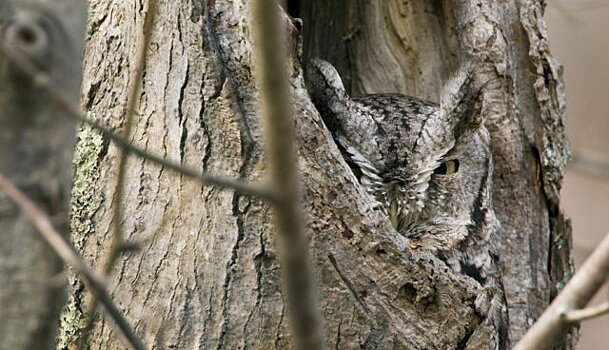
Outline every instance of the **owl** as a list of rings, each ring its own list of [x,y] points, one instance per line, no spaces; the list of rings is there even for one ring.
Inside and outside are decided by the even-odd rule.
[[[481,84],[475,77],[473,63],[464,64],[446,84],[440,95],[439,104],[400,94],[374,94],[352,98],[346,93],[339,75],[332,65],[316,58],[307,66],[307,86],[312,100],[355,176],[396,230],[408,239],[410,250],[429,250],[456,272],[470,276],[482,284],[487,283],[494,265],[491,240],[498,226],[491,203],[492,163],[489,134],[483,124],[481,113]]]

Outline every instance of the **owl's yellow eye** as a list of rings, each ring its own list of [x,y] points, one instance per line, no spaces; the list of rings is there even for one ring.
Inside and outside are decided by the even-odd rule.
[[[459,167],[459,162],[456,158],[452,160],[448,160],[442,163],[434,170],[434,174],[441,175],[450,175],[454,174],[458,171]]]

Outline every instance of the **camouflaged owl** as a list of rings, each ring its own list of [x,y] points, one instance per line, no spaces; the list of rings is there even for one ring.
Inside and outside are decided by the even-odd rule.
[[[464,64],[446,84],[438,104],[399,94],[373,94],[360,97],[349,97],[337,72],[330,63],[314,59],[307,68],[307,85],[311,98],[356,177],[385,213],[395,229],[409,239],[411,249],[428,250],[448,264],[454,271],[468,275],[483,284],[487,283],[493,268],[491,239],[497,228],[497,222],[491,205],[492,165],[489,134],[483,124],[481,113],[481,84],[475,77],[473,63]]]

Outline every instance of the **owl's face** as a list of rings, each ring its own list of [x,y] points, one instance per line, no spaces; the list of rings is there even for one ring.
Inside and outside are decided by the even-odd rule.
[[[352,99],[351,105],[353,123],[367,132],[366,143],[356,142],[346,130],[338,133],[338,140],[349,160],[351,167],[361,183],[377,201],[396,229],[416,244],[439,251],[455,248],[468,237],[474,236],[485,242],[496,223],[490,203],[490,190],[492,167],[488,133],[482,125],[475,125],[475,131],[459,134],[453,127],[458,123],[442,123],[438,105],[398,94],[381,94]]]

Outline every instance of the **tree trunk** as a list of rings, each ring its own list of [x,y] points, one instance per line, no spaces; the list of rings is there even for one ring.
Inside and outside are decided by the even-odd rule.
[[[74,146],[75,126],[36,85],[20,65],[28,61],[51,78],[75,104],[78,100],[80,79],[80,61],[83,43],[86,8],[82,1],[54,1],[54,7],[49,7],[47,1],[0,1],[0,122],[0,174],[12,182],[50,216],[62,233],[67,233],[72,152]],[[65,299],[65,278],[62,274],[63,264],[42,238],[29,217],[4,193],[0,193],[0,349],[50,349],[54,347],[60,311]]]
[[[304,44],[306,57],[321,57],[332,62],[346,80],[345,85],[354,94],[396,91],[437,101],[441,86],[464,55],[475,55],[492,66],[490,77],[496,76],[503,84],[486,98],[492,107],[488,109],[486,126],[492,133],[494,165],[494,207],[501,223],[499,253],[509,312],[509,333],[512,343],[520,338],[571,276],[571,227],[559,208],[559,191],[568,150],[564,132],[565,100],[561,67],[551,55],[543,16],[544,4],[539,1],[482,2],[478,1],[400,1],[389,0],[376,2],[354,1],[320,1],[302,2],[299,15],[304,19]],[[575,339],[565,339],[564,344],[571,344]]]
[[[558,188],[566,155],[562,125],[564,98],[557,66],[547,51],[539,4],[525,1],[475,6],[475,1],[411,2],[318,1],[302,3],[300,14],[305,20],[305,56],[330,58],[338,67],[352,92],[399,91],[433,99],[462,54],[475,53],[495,69],[487,71],[502,83],[485,96],[495,156],[495,203],[502,225],[500,254],[510,314],[510,340],[516,340],[547,304],[571,270],[568,255],[570,231],[558,208]],[[148,346],[162,348],[290,348],[290,335],[280,282],[271,208],[263,200],[200,184],[140,159],[128,157],[122,227],[126,238],[138,244],[141,250],[125,254],[112,272],[111,287],[115,299]],[[488,349],[499,331],[486,323],[485,291],[468,277],[449,272],[443,263],[427,252],[410,253],[407,242],[371,204],[349,169],[306,93],[299,58],[293,56],[291,81],[304,207],[323,315],[326,345],[338,348],[425,349]],[[162,3],[157,14],[130,140],[152,152],[202,171],[252,181],[263,179],[265,172],[261,121],[258,115],[249,1],[218,0]],[[84,71],[83,102],[90,115],[121,131],[128,80],[136,40],[141,37],[143,8],[126,2],[92,1]],[[75,241],[91,264],[102,264],[110,248],[117,168],[115,159],[120,150],[86,127],[79,134],[72,228]],[[76,284],[68,310],[74,318],[63,324],[63,347],[76,346],[82,323],[77,311],[85,308],[86,292]],[[87,344],[95,348],[121,348],[120,341],[109,320],[97,319]]]

